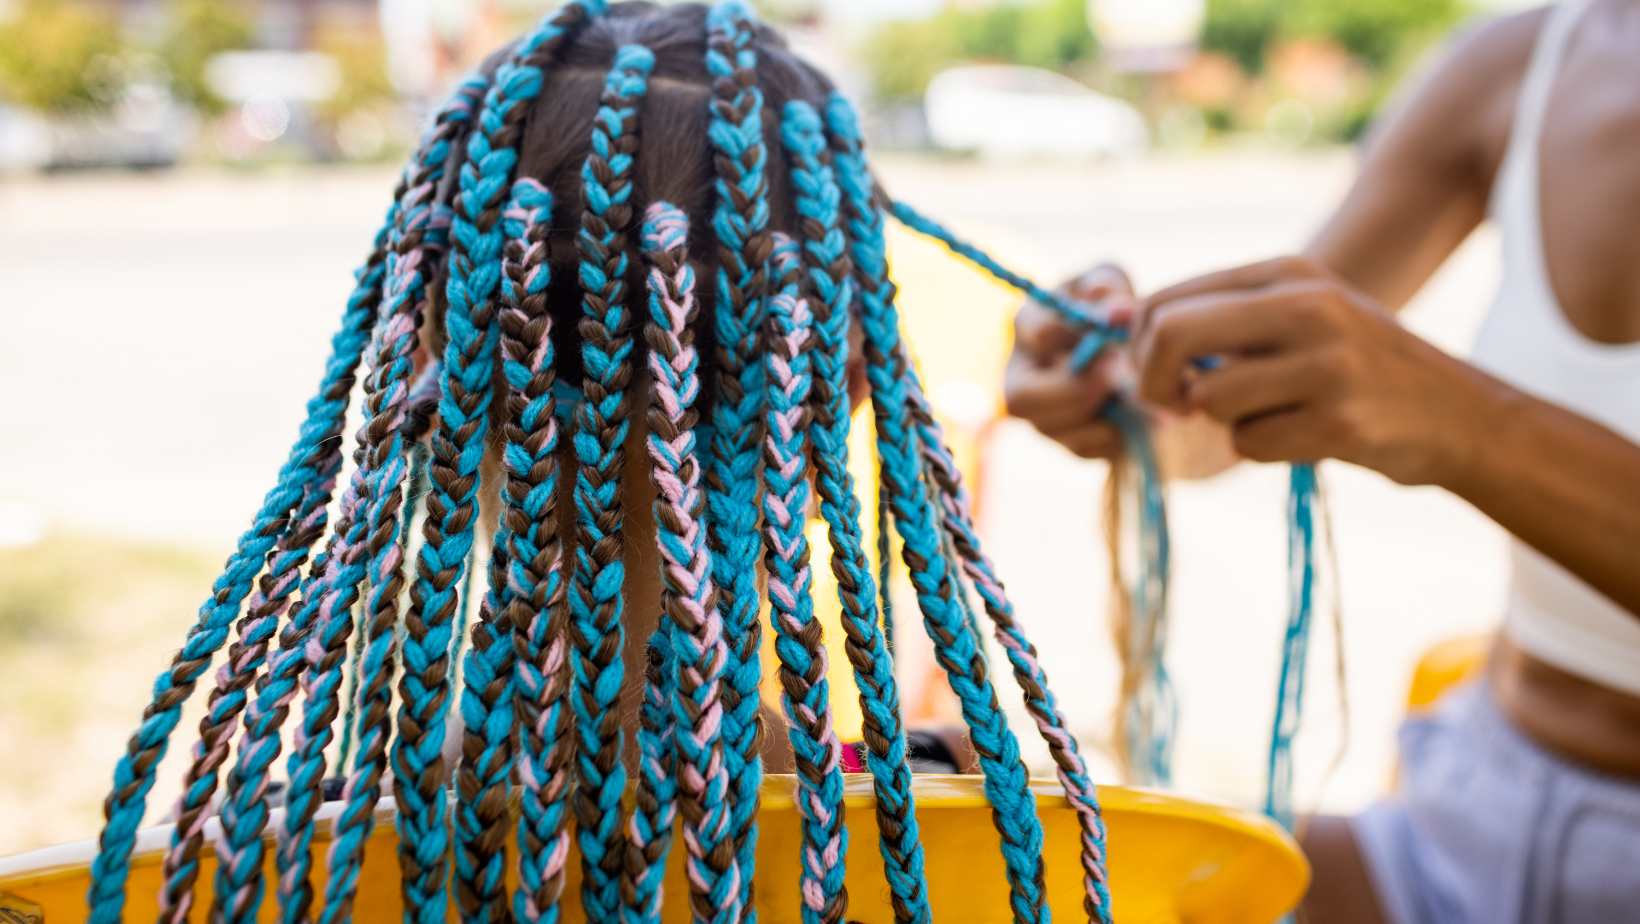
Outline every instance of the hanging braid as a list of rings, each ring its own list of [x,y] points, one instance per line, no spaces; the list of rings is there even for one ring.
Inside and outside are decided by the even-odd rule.
[[[357,370],[379,302],[379,287],[384,269],[387,239],[397,209],[396,201],[376,239],[371,254],[359,271],[315,398],[311,400],[297,440],[249,528],[239,540],[174,661],[156,680],[152,699],[115,770],[113,787],[104,805],[105,822],[87,896],[92,922],[110,924],[121,919],[130,858],[157,767],[180,716],[180,709],[223,642],[254,577],[264,569],[269,553],[291,526],[290,515],[313,484],[325,480]]]
[[[840,196],[818,113],[807,103],[792,100],[783,110],[781,135],[796,192],[805,281],[814,294],[814,331],[812,399],[815,482],[832,549],[832,569],[838,585],[845,645],[860,694],[867,765],[873,776],[881,851],[898,921],[924,924],[932,919],[919,828],[915,816],[898,689],[884,632],[880,626],[870,564],[865,556],[860,522],[861,508],[848,466],[850,411],[847,383],[848,327],[853,295],[852,265],[840,225]]]
[[[867,376],[871,383],[884,489],[891,491],[892,515],[904,546],[901,552],[915,586],[936,655],[958,697],[983,772],[994,823],[1002,837],[1002,850],[1010,886],[1010,904],[1017,921],[1046,921],[1041,829],[1016,738],[1006,724],[979,650],[980,640],[967,630],[957,596],[961,591],[951,563],[945,561],[935,514],[924,491],[921,452],[909,413],[908,376],[900,346],[897,311],[886,269],[881,213],[875,207],[871,178],[865,165],[853,111],[840,96],[833,96],[825,111],[838,178],[847,208],[850,245],[861,294]]]
[[[217,787],[218,771],[228,757],[234,729],[248,697],[246,692],[266,657],[268,645],[300,581],[311,548],[325,532],[328,506],[342,459],[339,447],[318,482],[305,493],[294,517],[295,525],[283,534],[238,626],[238,637],[228,651],[227,662],[220,669],[199,729],[200,737],[184,782],[170,848],[163,862],[163,885],[160,896],[160,918],[169,922],[186,922],[192,906],[193,888],[198,872],[197,854],[203,839],[206,810]]]
[[[621,803],[626,777],[622,761],[623,737],[617,706],[623,673],[620,655],[624,644],[622,472],[629,426],[626,390],[632,370],[631,313],[626,303],[627,233],[633,219],[631,173],[637,145],[637,113],[655,57],[646,47],[621,46],[607,77],[582,175],[586,202],[577,239],[583,315],[580,325],[585,394],[576,416],[576,560],[570,595],[573,643],[571,702],[580,752],[578,785],[573,800],[583,867],[582,908],[590,920],[614,920],[619,910],[619,880],[622,868]]]
[[[524,38],[497,73],[467,145],[450,236],[454,244],[448,263],[445,351],[439,426],[433,438],[432,483],[410,610],[406,617],[397,734],[392,756],[398,805],[399,851],[407,918],[430,924],[444,920],[447,844],[443,749],[450,685],[451,622],[461,605],[458,589],[473,540],[478,470],[484,455],[492,388],[493,355],[498,341],[494,295],[499,281],[502,235],[499,226],[501,198],[510,186],[525,116],[542,85],[542,69],[581,26],[604,10],[600,0],[578,0],[565,7]]]
[[[626,830],[626,844],[620,888],[622,901],[621,920],[630,924],[661,922],[662,883],[677,809],[678,794],[675,731],[672,710],[676,684],[676,669],[672,647],[673,627],[664,613],[646,648],[644,699],[639,711],[639,726],[635,736],[639,747],[638,778],[632,811]]]
[[[662,611],[673,626],[672,646],[676,683],[673,733],[693,916],[698,922],[733,922],[739,918],[739,872],[729,829],[729,780],[724,753],[724,671],[729,655],[722,616],[715,605],[711,557],[707,549],[700,459],[696,445],[697,403],[701,392],[694,328],[697,310],[694,269],[687,263],[688,219],[677,207],[657,201],[646,212],[642,242],[648,270],[649,318],[644,330],[654,393],[647,417],[651,476],[657,495],[654,510],[662,569]]]
[[[942,522],[968,577],[976,589],[995,630],[995,637],[1010,661],[1015,681],[1024,692],[1026,707],[1050,751],[1068,802],[1079,816],[1082,846],[1081,856],[1086,890],[1085,909],[1091,919],[1107,924],[1110,920],[1110,897],[1105,869],[1105,830],[1093,785],[1084,761],[1054,698],[1035,646],[1025,637],[993,564],[981,548],[960,475],[918,380],[901,350],[900,366],[906,370],[910,412],[917,428],[926,467],[937,487],[943,510]]]
[[[1171,557],[1164,491],[1155,449],[1141,411],[1122,401],[1112,401],[1101,413],[1117,427],[1123,441],[1123,459],[1113,460],[1105,486],[1104,516],[1112,595],[1112,637],[1120,667],[1119,695],[1113,718],[1115,749],[1121,764],[1143,785],[1171,787],[1173,732],[1177,722],[1177,703],[1165,661]],[[1124,559],[1129,538],[1124,523],[1130,516],[1136,521],[1132,527],[1135,563],[1131,580]]]
[[[464,661],[461,715],[463,724],[462,755],[456,775],[457,813],[456,895],[464,920],[505,921],[509,917],[505,848],[509,825],[508,784],[514,761],[516,651],[517,630],[537,617],[528,609],[539,587],[532,572],[515,587],[510,576],[513,549],[525,556],[524,567],[550,571],[555,563],[540,560],[539,541],[554,524],[532,522],[529,493],[536,464],[555,465],[555,460],[537,457],[538,441],[550,436],[556,449],[556,422],[539,416],[553,408],[532,401],[533,363],[551,355],[545,316],[539,329],[532,329],[530,311],[541,309],[550,275],[545,234],[551,223],[552,195],[538,180],[517,179],[500,223],[504,238],[498,319],[503,376],[508,385],[503,421],[504,509],[493,544],[489,590]],[[524,534],[518,541],[511,536],[514,524]]]
[[[714,320],[718,349],[711,461],[707,473],[710,538],[718,606],[730,644],[725,690],[725,761],[734,785],[731,823],[739,867],[741,908],[746,919],[755,921],[753,894],[756,854],[756,819],[762,775],[758,595],[755,570],[759,546],[755,492],[758,479],[763,369],[757,355],[767,285],[769,213],[761,93],[756,82],[757,56],[753,48],[752,13],[739,0],[722,0],[708,14],[706,68],[712,82],[708,136],[713,147],[715,207],[712,223],[718,246]]]
[[[808,301],[799,296],[801,262],[795,241],[776,232],[772,261],[776,293],[769,301],[765,371],[767,388],[763,509],[767,584],[784,707],[797,775],[797,803],[802,820],[803,856],[801,880],[804,924],[836,924],[847,912],[847,894],[844,884],[847,838],[843,823],[840,745],[832,725],[826,655],[821,627],[813,612],[809,546],[804,530],[809,501],[806,433],[811,429],[809,347],[814,322]]]
[[[676,206],[655,201],[646,211],[640,247],[648,267],[649,319],[642,330],[649,345],[649,373],[653,378],[654,399],[648,413],[649,482],[655,487],[654,525],[661,562],[661,611],[645,652],[646,665],[643,704],[638,712],[638,781],[630,820],[626,826],[626,861],[621,884],[623,921],[661,921],[661,887],[679,799],[679,725],[674,714],[680,681],[677,649],[682,624],[697,633],[704,598],[691,595],[711,591],[699,581],[705,578],[706,559],[687,561],[690,543],[700,539],[698,483],[683,484],[681,470],[687,459],[690,479],[697,473],[694,446],[694,402],[700,395],[700,380],[695,374],[694,333],[688,331],[694,315],[694,273],[688,267],[689,220]],[[678,606],[695,607],[680,618],[672,613]]]
[[[365,509],[368,596],[361,628],[366,640],[358,667],[357,749],[342,792],[343,806],[333,825],[322,921],[348,919],[386,765],[391,678],[399,619],[398,601],[404,585],[404,546],[399,536],[409,455],[403,429],[411,420],[411,373],[424,311],[428,273],[420,245],[432,216],[431,204],[419,201],[412,220],[407,222],[390,267],[388,301],[377,360],[367,384],[368,423],[362,436],[370,497]],[[312,670],[314,679],[304,714],[304,747],[292,756],[292,789],[298,790],[295,766],[305,758],[313,772],[302,775],[300,792],[306,806],[317,801],[309,790],[323,775],[324,755],[336,714],[340,672],[346,657],[346,622],[324,639]],[[290,863],[282,878],[299,890],[293,901],[296,919],[305,916],[300,908],[312,895],[305,883],[305,851]],[[306,845],[312,813],[304,809],[305,820],[290,841]],[[419,187],[430,198],[441,173]],[[351,593],[357,584],[351,581],[340,587]]]
[[[1315,511],[1319,489],[1314,464],[1296,464],[1290,467],[1287,508],[1288,526],[1288,615],[1284,631],[1275,710],[1272,726],[1266,775],[1265,813],[1289,830],[1294,827],[1292,745],[1302,719],[1306,673],[1305,666],[1314,605],[1313,598],[1317,567]]]
[[[513,898],[513,917],[526,922],[557,921],[568,838],[566,813],[572,743],[565,706],[568,678],[565,590],[557,520],[559,426],[553,389],[557,377],[546,291],[551,279],[548,238],[552,213],[552,194],[536,180],[521,179],[513,185],[511,209],[523,233],[511,236],[505,252],[503,302],[500,314],[502,370],[507,386],[503,461],[506,471],[501,525],[508,545],[509,620],[514,633],[513,716],[519,735],[515,767],[520,797],[518,836],[520,886]]]

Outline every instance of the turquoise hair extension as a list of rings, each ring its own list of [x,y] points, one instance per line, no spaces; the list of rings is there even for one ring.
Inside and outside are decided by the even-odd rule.
[[[445,324],[448,341],[443,362],[439,426],[433,438],[433,490],[428,496],[424,543],[419,551],[403,650],[404,671],[392,761],[398,785],[400,853],[407,919],[433,924],[444,921],[448,841],[442,753],[451,684],[447,663],[453,618],[460,605],[457,588],[472,543],[478,469],[485,452],[495,348],[499,335],[493,298],[499,283],[502,241],[497,205],[510,186],[517,159],[517,130],[543,82],[542,67],[581,25],[604,10],[602,1],[577,0],[547,19],[516,46],[511,59],[498,70],[468,142],[450,234]]]
[[[527,609],[511,605],[515,594],[510,557],[516,543],[511,533],[514,522],[532,535],[518,550],[534,559],[541,525],[512,515],[518,506],[513,497],[514,482],[527,477],[537,460],[526,445],[523,417],[531,408],[514,408],[510,390],[504,434],[503,462],[507,470],[506,505],[494,536],[490,564],[489,587],[463,663],[460,711],[463,728],[462,754],[457,775],[455,878],[459,906],[469,919],[494,924],[508,919],[510,900],[507,890],[505,843],[510,820],[508,809],[517,719],[514,696],[516,620],[534,618]],[[516,338],[521,331],[509,314],[522,311],[522,299],[539,293],[550,277],[544,272],[539,280],[519,279],[518,248],[527,246],[527,233],[551,222],[552,198],[548,190],[533,178],[514,181],[500,224],[504,242],[497,325],[500,336]],[[506,342],[501,347],[503,377],[511,387],[528,386],[532,376],[527,366],[520,369],[521,344]],[[463,615],[471,602],[464,585]],[[454,643],[458,645],[465,626],[458,625]],[[473,570],[470,563],[463,583],[470,582]]]
[[[174,662],[155,681],[153,698],[115,771],[112,791],[104,805],[106,823],[101,833],[87,897],[92,922],[112,924],[121,918],[130,857],[157,767],[180,716],[180,707],[226,638],[232,622],[269,553],[289,526],[289,515],[312,484],[322,479],[345,413],[353,375],[368,341],[368,332],[377,308],[388,234],[397,211],[397,195],[383,228],[377,232],[372,254],[359,271],[316,396],[310,402],[295,445],[247,531],[241,537]]]
[[[653,387],[647,444],[656,499],[652,509],[661,564],[663,627],[670,631],[670,661],[660,679],[672,685],[672,747],[678,773],[677,802],[682,816],[691,912],[695,920],[727,924],[740,920],[738,862],[733,850],[729,799],[731,783],[724,757],[724,672],[730,651],[722,617],[715,605],[711,555],[707,547],[697,404],[702,390],[695,326],[698,313],[695,271],[688,261],[689,220],[681,210],[667,202],[653,202],[646,211],[641,246],[646,265],[649,313],[645,329]],[[630,865],[643,867],[645,877],[664,856],[654,857],[654,833],[644,845],[636,816],[631,831]],[[665,755],[657,748],[653,758],[645,753],[646,768]],[[645,693],[655,690],[653,673]]]
[[[797,772],[798,804],[804,845],[800,887],[804,924],[831,924],[842,920],[848,908],[844,883],[848,836],[843,824],[843,788],[840,747],[832,722],[826,653],[813,607],[810,550],[804,528],[810,501],[807,433],[810,429],[811,347],[814,319],[808,300],[800,296],[798,284],[802,268],[797,243],[777,232],[771,257],[776,293],[768,300],[763,507],[766,581],[782,693],[781,700]]]
[[[620,914],[619,882],[624,858],[621,822],[626,773],[622,758],[624,737],[616,707],[624,673],[620,656],[624,643],[622,472],[629,426],[626,390],[633,366],[632,313],[627,303],[628,229],[633,219],[631,171],[637,146],[637,113],[655,57],[643,46],[629,45],[619,48],[605,82],[601,106],[594,119],[590,152],[581,171],[586,206],[577,238],[582,304],[583,400],[577,409],[574,445],[578,467],[573,488],[576,511],[575,565],[570,590],[572,637],[570,702],[575,714],[579,777],[572,802],[578,823],[576,839],[581,851],[583,912],[592,920],[613,920]]]
[[[924,490],[921,452],[908,410],[907,372],[900,347],[898,317],[887,272],[881,213],[875,207],[872,183],[861,152],[855,118],[846,101],[834,96],[825,110],[838,177],[847,207],[850,245],[860,283],[863,327],[885,488],[891,491],[892,515],[904,546],[903,558],[911,574],[937,658],[957,696],[980,761],[994,822],[1002,838],[1002,851],[1010,886],[1010,904],[1017,922],[1049,921],[1043,882],[1042,831],[1017,740],[1004,718],[978,650],[980,642],[967,628],[955,597],[960,591],[956,574],[944,557],[936,516]]]
[[[1148,428],[1140,412],[1127,403],[1113,400],[1102,413],[1117,426],[1138,481],[1137,570],[1128,587],[1116,590],[1128,594],[1131,626],[1128,657],[1142,673],[1140,685],[1126,716],[1127,748],[1132,767],[1142,784],[1167,787],[1172,783],[1173,733],[1177,723],[1177,701],[1165,660],[1171,563],[1171,548],[1161,474]]]
[[[560,424],[554,386],[557,382],[546,291],[552,277],[548,246],[553,204],[550,191],[535,179],[522,179],[513,184],[511,217],[516,226],[504,256],[505,281],[501,317],[502,374],[507,383],[502,526],[506,529],[510,618],[514,634],[513,711],[519,739],[513,768],[518,782],[517,863],[521,880],[512,902],[513,918],[524,922],[557,922],[568,841],[569,736],[567,700],[568,672],[564,569],[556,519],[559,471]]]
[[[1024,693],[1024,704],[1048,747],[1067,800],[1077,813],[1081,829],[1081,860],[1084,872],[1084,906],[1091,920],[1107,924],[1111,916],[1111,902],[1105,866],[1106,834],[1097,795],[1074,736],[1070,732],[1057,703],[1037,651],[1019,626],[1011,603],[990,559],[983,551],[973,523],[970,504],[955,463],[948,452],[943,434],[908,359],[899,363],[906,371],[906,386],[926,468],[941,510],[941,526],[955,551],[952,560],[959,562],[981,599],[994,628],[994,636],[1008,658],[1016,682]]]
[[[708,14],[707,72],[715,80],[707,135],[716,153],[715,206],[712,221],[719,252],[714,318],[719,351],[708,480],[709,537],[713,556],[713,577],[731,654],[726,670],[724,733],[726,764],[736,789],[731,798],[731,828],[736,845],[741,906],[749,922],[756,922],[752,899],[756,859],[756,822],[762,774],[758,744],[760,733],[758,592],[755,571],[759,548],[755,489],[760,477],[759,428],[764,390],[758,344],[767,286],[766,239],[769,215],[761,93],[756,84],[756,53],[752,46],[753,13],[740,0],[722,0]]]
[[[416,425],[416,401],[425,399],[426,381],[414,397],[412,376],[433,249],[440,246],[425,239],[434,219],[433,201],[451,146],[465,129],[484,83],[468,80],[447,109],[452,127],[423,161],[412,187],[413,202],[401,214],[389,267],[382,323],[366,388],[368,420],[360,436],[365,495],[361,503],[363,535],[349,545],[320,595],[318,643],[309,645],[303,723],[291,755],[285,838],[280,853],[281,916],[288,921],[305,920],[314,896],[308,880],[314,814],[322,797],[318,787],[325,771],[325,750],[332,739],[352,622],[351,605],[362,577],[370,586],[361,630],[366,638],[356,672],[359,699],[358,748],[342,794],[346,802],[334,828],[323,920],[347,915],[385,763],[388,674],[392,668],[405,547],[399,533],[408,468],[406,428]],[[248,886],[254,894],[261,886],[253,878]],[[219,881],[219,900],[226,884]]]
[[[812,355],[816,426],[810,431],[814,446],[815,485],[833,549],[832,567],[838,583],[845,643],[859,692],[868,751],[865,760],[873,778],[882,855],[898,921],[925,924],[932,919],[923,850],[914,806],[898,689],[885,630],[888,612],[885,604],[880,623],[871,569],[863,548],[860,505],[848,466],[851,413],[847,384],[848,332],[855,290],[847,244],[841,228],[841,193],[831,166],[819,114],[807,103],[793,100],[784,108],[781,130],[800,217],[800,244],[808,291],[813,291],[815,344]],[[879,549],[884,564],[887,560],[886,522],[879,523],[885,538]]]
[[[1318,487],[1315,465],[1301,464],[1290,467],[1287,516],[1288,522],[1289,611],[1283,640],[1276,704],[1267,763],[1267,776],[1264,812],[1290,830],[1294,827],[1292,746],[1302,718],[1305,687],[1305,665],[1314,604],[1313,598],[1317,572],[1315,510]]]

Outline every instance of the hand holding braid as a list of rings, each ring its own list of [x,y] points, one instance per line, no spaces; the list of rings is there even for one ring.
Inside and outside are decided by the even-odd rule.
[[[542,67],[589,17],[602,11],[602,4],[585,0],[565,7],[524,38],[495,77],[468,143],[452,225],[445,320],[447,337],[439,428],[434,436],[431,491],[403,647],[404,672],[393,759],[399,808],[400,857],[407,914],[422,924],[438,924],[444,918],[447,835],[442,751],[449,696],[449,650],[453,618],[460,605],[458,589],[473,540],[478,470],[484,454],[492,387],[493,354],[498,340],[494,296],[499,280],[502,235],[499,226],[501,198],[510,185],[528,104],[541,92]]]
[[[551,193],[535,179],[521,179],[514,184],[510,211],[523,232],[506,243],[502,307],[500,311],[502,372],[507,384],[503,461],[506,472],[501,523],[508,547],[509,620],[514,632],[513,710],[519,738],[515,769],[520,795],[518,838],[520,885],[513,899],[513,916],[523,922],[551,922],[559,919],[565,859],[568,852],[567,814],[572,746],[566,703],[568,679],[565,585],[557,522],[559,427],[554,396],[555,358],[546,292],[552,276],[548,240],[552,215]]]
[[[758,593],[755,569],[759,546],[755,493],[758,477],[763,368],[757,357],[767,284],[769,213],[761,93],[756,84],[757,57],[752,45],[752,13],[738,0],[717,3],[708,14],[707,71],[713,82],[708,136],[714,150],[715,200],[712,225],[718,244],[714,321],[718,347],[710,465],[707,472],[710,539],[719,610],[731,648],[726,670],[724,736],[728,774],[734,782],[731,824],[736,846],[743,914],[756,920],[752,904],[757,814],[761,786]]]
[[[847,893],[844,884],[847,835],[844,829],[840,745],[832,725],[826,655],[821,627],[813,611],[809,545],[804,531],[809,501],[806,434],[812,423],[808,403],[811,382],[809,344],[814,320],[806,300],[799,297],[800,262],[794,241],[777,233],[772,261],[779,289],[769,301],[766,367],[767,392],[763,507],[767,584],[784,707],[798,779],[797,803],[802,820],[803,843],[801,882],[804,924],[836,924],[847,912]]]
[[[906,372],[902,361],[897,313],[887,275],[881,216],[873,204],[873,187],[861,153],[853,112],[839,96],[827,106],[826,119],[849,218],[850,245],[862,291],[862,324],[873,408],[877,419],[884,488],[891,492],[893,517],[904,545],[903,556],[913,581],[937,658],[958,696],[980,763],[1010,882],[1012,907],[1016,921],[1046,922],[1048,914],[1043,888],[1042,831],[1016,740],[1000,710],[976,639],[965,624],[956,575],[944,556],[935,513],[924,490],[921,457],[907,407]]]
[[[693,326],[696,318],[695,273],[687,261],[688,221],[681,209],[657,202],[648,208],[643,231],[643,253],[648,266],[649,320],[644,329],[655,396],[648,410],[648,451],[652,461],[651,476],[657,495],[654,510],[662,569],[662,608],[675,629],[672,642],[676,683],[674,745],[694,921],[728,924],[739,919],[739,871],[730,829],[730,781],[724,754],[724,671],[729,655],[722,616],[716,607],[703,513],[702,465],[694,434],[701,387]]]
[[[815,426],[810,430],[821,514],[827,522],[832,554],[832,569],[838,583],[845,646],[860,694],[867,763],[873,777],[881,851],[898,921],[925,924],[931,919],[923,852],[911,791],[912,780],[893,664],[879,620],[871,568],[864,551],[860,505],[848,466],[850,410],[847,386],[848,330],[854,293],[851,264],[840,224],[840,196],[817,112],[805,102],[788,102],[782,117],[782,143],[792,163],[791,180],[797,192],[801,253],[815,314],[812,401]]]
[[[619,880],[622,867],[621,802],[624,791],[623,738],[617,706],[622,683],[623,611],[622,472],[629,426],[626,390],[632,369],[631,313],[626,303],[627,231],[633,219],[631,170],[638,146],[637,111],[655,58],[647,48],[623,45],[607,77],[582,176],[586,204],[577,238],[583,317],[580,326],[585,373],[583,401],[576,416],[575,451],[578,464],[574,494],[577,527],[576,560],[570,596],[573,642],[571,701],[579,749],[579,782],[573,801],[583,866],[582,907],[589,920],[614,920],[619,910]]]

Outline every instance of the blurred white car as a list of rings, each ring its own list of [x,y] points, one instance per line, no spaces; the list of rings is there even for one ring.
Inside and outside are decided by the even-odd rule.
[[[942,71],[929,83],[924,102],[931,142],[941,149],[971,152],[990,158],[1041,156],[1076,158],[1129,157],[1143,152],[1148,145],[1148,132],[1142,116],[1131,104],[1099,93],[1066,76],[1043,69],[1012,66],[963,66]]]

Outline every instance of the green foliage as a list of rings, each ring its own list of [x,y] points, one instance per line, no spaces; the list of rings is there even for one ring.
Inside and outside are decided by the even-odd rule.
[[[1467,10],[1464,0],[1208,0],[1202,38],[1202,49],[1230,54],[1250,74],[1262,73],[1267,50],[1279,39],[1305,37],[1332,39],[1375,69],[1389,65],[1409,43],[1421,43],[1456,22]]]
[[[168,26],[158,50],[170,76],[172,89],[178,98],[207,114],[218,114],[225,104],[211,90],[205,78],[206,64],[217,53],[248,47],[253,37],[253,24],[241,4],[227,3],[216,0],[170,0],[167,11]]]
[[[333,122],[353,113],[380,105],[393,99],[394,90],[387,71],[385,45],[377,33],[345,32],[338,31],[321,35],[316,44],[317,50],[330,56],[339,66],[339,81],[336,93],[319,107],[321,115]]]
[[[1096,43],[1087,23],[1085,0],[1037,0],[1029,3],[1006,3],[975,9],[950,9],[924,21],[891,23],[880,28],[867,42],[864,53],[877,97],[890,101],[918,98],[936,72],[954,63],[966,60],[996,61],[1061,70],[1094,56]]]
[[[1208,0],[1201,40],[1202,50],[1220,52],[1233,58],[1249,74],[1261,73],[1267,50],[1281,29],[1284,8],[1291,4],[1282,0]]]
[[[53,0],[24,0],[0,27],[0,94],[22,106],[48,113],[92,112],[106,107],[116,99],[120,89],[118,60],[124,48],[116,21],[107,11]]]

